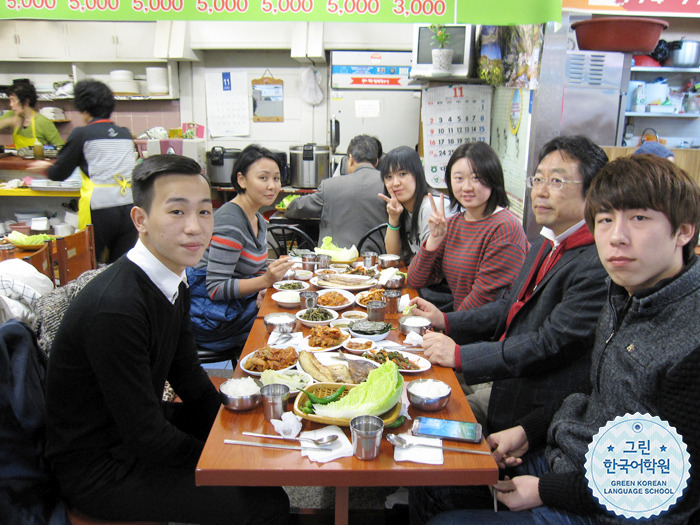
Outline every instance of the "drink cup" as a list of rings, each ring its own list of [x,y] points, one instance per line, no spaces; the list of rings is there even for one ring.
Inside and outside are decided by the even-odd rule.
[[[302,269],[313,272],[316,268],[316,262],[317,258],[315,254],[302,255]]]
[[[371,460],[376,458],[379,454],[384,426],[382,419],[376,416],[366,415],[354,417],[350,423],[353,450],[353,454],[360,460]]]
[[[384,294],[384,298],[386,302],[386,314],[394,314],[398,313],[398,306],[401,296],[401,290],[385,290]]]
[[[371,267],[377,264],[378,253],[377,252],[367,251],[369,252],[364,252],[362,253],[363,261],[363,265],[367,268]]]
[[[324,269],[329,268],[332,258],[330,255],[321,254],[316,256],[317,263],[316,267],[318,268],[316,269]]]
[[[290,390],[289,386],[280,384],[270,384],[262,387],[261,390],[264,416],[267,421],[274,419],[281,419],[282,414],[286,411],[287,402],[289,397]]]
[[[384,301],[370,301],[367,303],[368,321],[384,322],[386,310],[387,303]]]
[[[302,309],[315,308],[317,305],[318,293],[314,291],[305,290],[305,291],[300,292],[300,308]]]

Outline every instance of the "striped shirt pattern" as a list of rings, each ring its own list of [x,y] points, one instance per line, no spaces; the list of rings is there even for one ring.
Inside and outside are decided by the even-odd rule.
[[[465,310],[483,305],[494,300],[499,290],[511,286],[517,276],[524,261],[529,245],[519,219],[510,211],[503,209],[483,220],[472,222],[466,221],[462,212],[447,219],[447,233],[437,250],[431,251],[425,249],[424,243],[410,264],[408,271],[407,286],[421,288],[434,283],[443,272],[454,297],[454,310]]]
[[[266,271],[268,251],[266,242],[267,226],[261,214],[257,212],[258,228],[257,239],[253,233],[252,227],[243,210],[236,203],[228,202],[214,213],[214,227],[212,239],[203,257],[196,267],[198,269],[206,268],[206,283],[208,296],[215,301],[225,301],[241,298],[239,290],[239,280],[263,275]]]

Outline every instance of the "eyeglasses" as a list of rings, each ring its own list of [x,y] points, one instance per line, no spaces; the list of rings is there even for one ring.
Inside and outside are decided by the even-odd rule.
[[[583,181],[571,181],[563,180],[559,178],[555,177],[548,179],[548,180],[542,177],[533,177],[531,176],[526,178],[526,184],[528,188],[538,188],[545,184],[549,188],[555,190],[561,190],[565,184],[583,184]]]

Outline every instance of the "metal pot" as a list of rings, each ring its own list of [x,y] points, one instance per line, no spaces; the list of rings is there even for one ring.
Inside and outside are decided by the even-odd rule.
[[[328,146],[318,146],[314,143],[309,143],[302,146],[294,146],[290,147],[290,162],[291,168],[292,186],[299,188],[317,188],[321,181],[329,176],[329,166],[330,150]]]
[[[242,150],[235,148],[225,148],[216,146],[206,153],[207,167],[207,174],[212,184],[223,186],[232,186],[232,182],[231,178],[234,165]]]
[[[671,67],[696,68],[700,63],[700,42],[691,40],[681,39],[683,40],[669,42],[670,52],[669,58],[664,62],[664,66]]]

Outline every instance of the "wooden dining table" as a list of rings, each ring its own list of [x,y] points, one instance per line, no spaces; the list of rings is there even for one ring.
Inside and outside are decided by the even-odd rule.
[[[275,434],[272,424],[266,421],[260,406],[250,411],[233,412],[221,407],[208,437],[196,470],[196,484],[201,485],[238,486],[322,486],[335,487],[335,524],[342,525],[348,524],[350,487],[388,486],[483,485],[495,483],[498,477],[498,468],[492,456],[445,451],[443,465],[432,465],[394,460],[394,447],[386,439],[382,440],[379,457],[367,462],[351,456],[324,463],[312,462],[297,450],[258,448],[223,443],[225,439],[247,440],[273,444],[277,441],[246,437],[242,432]],[[411,406],[408,411],[412,418],[422,416],[471,421],[475,419],[453,369],[432,364],[431,369],[418,373],[403,373],[405,382],[423,378],[438,379],[448,384],[453,390],[447,406],[438,412],[425,412]],[[296,309],[283,309],[270,298],[275,289],[268,289],[243,351],[244,356],[264,346],[269,336],[262,318],[265,314],[284,311],[294,313]],[[394,325],[387,339],[402,343],[405,337],[397,329],[401,313],[386,315],[386,321]],[[485,451],[491,450],[483,439],[480,444],[449,442],[450,446]],[[384,434],[410,432],[412,421],[408,420],[398,428],[384,430]],[[318,429],[324,426],[304,419],[302,431]],[[234,372],[233,377],[242,377],[248,374],[238,364]],[[418,295],[414,289],[404,288],[402,292],[412,297]],[[308,335],[310,330],[298,323],[296,327]],[[350,437],[349,427],[342,427],[345,434]],[[364,309],[355,304],[345,309]],[[290,398],[288,410],[292,409],[293,399]]]

